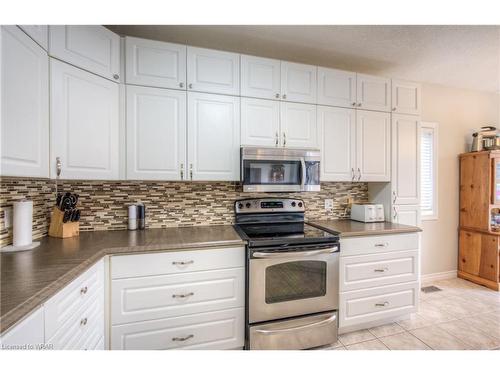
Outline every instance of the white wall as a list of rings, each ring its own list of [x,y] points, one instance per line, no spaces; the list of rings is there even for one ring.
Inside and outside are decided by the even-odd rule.
[[[422,250],[422,275],[457,270],[459,201],[459,169],[458,154],[468,151],[466,144],[471,142],[470,135],[472,130],[487,125],[499,126],[499,95],[495,93],[490,93],[468,90],[464,90],[429,84],[423,84],[422,99],[422,121],[439,122],[438,165],[438,174],[439,183],[438,192],[439,216],[437,220],[429,221],[423,221]]]

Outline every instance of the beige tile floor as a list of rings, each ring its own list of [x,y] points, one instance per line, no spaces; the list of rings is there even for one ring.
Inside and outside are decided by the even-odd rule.
[[[340,335],[337,343],[324,349],[337,350],[449,350],[475,349],[479,350],[500,349],[500,293],[469,282],[461,279],[455,279],[435,281],[426,285],[436,285],[443,291],[426,294],[420,292],[420,305],[418,313],[412,314],[411,319],[373,328]]]

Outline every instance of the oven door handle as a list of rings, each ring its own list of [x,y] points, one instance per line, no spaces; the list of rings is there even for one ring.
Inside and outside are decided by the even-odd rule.
[[[266,335],[286,333],[295,331],[300,330],[307,329],[315,327],[318,327],[329,324],[335,321],[336,321],[336,314],[333,314],[332,316],[318,322],[310,323],[305,325],[287,328],[283,329],[271,330],[257,329],[255,332]]]
[[[336,246],[327,249],[308,251],[304,251],[282,252],[253,252],[252,255],[255,258],[270,258],[274,259],[278,258],[303,257],[309,257],[323,254],[327,254],[334,253],[338,251],[338,247]]]

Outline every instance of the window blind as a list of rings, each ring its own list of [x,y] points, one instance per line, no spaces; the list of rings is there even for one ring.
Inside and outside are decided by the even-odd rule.
[[[430,128],[422,128],[421,135],[421,204],[422,214],[432,214],[434,211],[434,196],[435,192],[434,169],[434,131]]]

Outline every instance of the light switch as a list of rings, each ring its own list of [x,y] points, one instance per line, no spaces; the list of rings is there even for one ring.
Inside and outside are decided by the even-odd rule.
[[[333,208],[333,199],[325,199],[325,210],[332,210]]]

